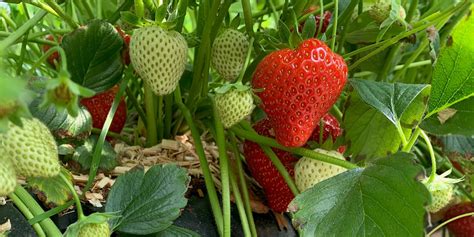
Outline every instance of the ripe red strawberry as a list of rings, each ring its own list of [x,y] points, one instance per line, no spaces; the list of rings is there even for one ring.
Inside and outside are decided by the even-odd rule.
[[[335,117],[328,113],[321,118],[323,122],[323,133],[322,138],[323,144],[330,137],[331,137],[333,142],[335,142],[337,138],[338,137],[342,135],[342,130],[338,121]],[[313,132],[310,138],[310,140],[319,143],[320,139],[320,122],[318,122],[316,127]],[[341,146],[337,149],[340,153],[344,153],[345,149],[346,149],[345,146]]]
[[[326,32],[327,28],[328,27],[332,17],[332,13],[329,11],[325,11],[322,19],[323,20],[321,28],[321,32],[322,34]],[[315,31],[314,37],[316,37],[318,36],[320,32],[318,32],[320,21],[321,23],[321,15],[317,14],[316,13],[315,17],[316,33]],[[301,33],[304,26],[304,22],[302,23],[300,23],[298,29]],[[314,9],[310,7],[309,9],[305,11],[305,14],[313,11]]]
[[[294,196],[290,189],[278,171],[274,166],[271,161],[257,143],[249,141],[245,141],[243,148],[248,167],[252,175],[255,179],[263,188],[270,208],[275,211],[280,213],[286,211],[289,203],[293,200]],[[294,165],[297,159],[287,152],[276,149],[272,149],[276,154],[292,177],[294,174]],[[266,119],[256,124],[254,128],[258,134],[271,137],[271,128],[269,119]]]
[[[55,62],[58,63],[60,59],[60,56],[58,52],[56,50],[54,53],[50,55],[47,59],[47,61],[51,66],[55,67]],[[51,47],[51,45],[44,44],[42,47],[43,52],[47,52]],[[48,35],[47,34],[46,39],[51,41],[55,41],[55,39],[53,35]],[[59,36],[58,39],[58,40],[60,44],[62,40],[62,36]]]
[[[328,46],[321,41],[313,38],[303,41],[296,50],[286,49],[278,50],[266,56],[257,67],[252,82],[254,88],[262,92],[255,92],[261,99],[263,109],[270,120],[278,142],[286,146],[297,147],[302,146],[307,142],[318,122],[337,100],[346,83],[348,70],[343,58],[330,50]]]
[[[85,106],[91,114],[94,128],[102,129],[103,126],[116,94],[118,91],[118,87],[116,86],[102,93],[96,95],[90,98],[85,98],[81,99],[81,104]],[[118,108],[116,112],[109,130],[116,133],[120,133],[125,125],[127,114],[127,107],[124,98],[122,98],[119,104]]]
[[[131,61],[130,60],[129,48],[131,36],[127,34],[118,26],[115,27],[115,28],[122,38],[124,42],[124,46],[122,50],[122,60],[125,65],[129,65]]]
[[[474,236],[474,216],[465,217],[451,222],[447,225],[448,230],[456,237],[470,237]],[[449,208],[445,215],[445,220],[447,220],[460,215],[471,212],[474,212],[474,203],[470,202],[462,203],[453,206]]]
[[[321,118],[323,122],[323,142],[326,141],[330,135],[334,143],[335,140],[336,142],[336,138],[342,135],[342,130],[339,123],[335,117],[328,113]],[[313,132],[310,139],[314,141],[319,141],[320,131],[320,123],[318,122],[316,127]]]

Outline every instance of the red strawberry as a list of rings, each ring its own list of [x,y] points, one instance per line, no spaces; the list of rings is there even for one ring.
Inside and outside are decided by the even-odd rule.
[[[255,179],[263,188],[270,208],[275,211],[281,213],[286,211],[289,203],[293,200],[294,196],[290,189],[278,171],[274,166],[271,161],[257,143],[246,141],[243,146],[244,152],[248,167],[252,175]],[[294,174],[294,165],[297,159],[287,152],[276,149],[272,149],[276,154],[292,177]],[[256,124],[254,128],[258,134],[271,137],[271,128],[269,119],[266,119]]]
[[[321,118],[323,122],[323,142],[324,142],[331,136],[333,142],[335,142],[337,138],[338,137],[342,135],[342,130],[338,121],[335,117],[328,113]],[[319,143],[320,129],[320,122],[318,122],[316,127],[313,132],[310,138],[310,140]],[[337,149],[340,153],[344,153],[345,149],[346,149],[345,146],[341,146]]]
[[[115,28],[120,35],[124,41],[124,46],[122,52],[122,58],[123,62],[125,65],[129,65],[131,61],[130,62],[129,46],[131,37],[127,34],[118,26],[115,27]]]
[[[116,94],[118,91],[118,87],[116,86],[102,93],[96,95],[90,98],[85,98],[81,99],[81,104],[85,106],[91,114],[93,122],[93,127],[100,129],[102,129],[103,126]],[[127,107],[124,98],[122,98],[119,104],[118,108],[116,112],[109,130],[116,133],[120,133],[125,125],[127,114]]]
[[[342,135],[342,130],[339,123],[335,117],[328,113],[321,118],[323,122],[323,141],[326,141],[330,135],[334,143],[335,139],[341,135]],[[312,134],[310,139],[314,141],[319,141],[320,131],[320,123],[318,122],[316,127]]]
[[[318,122],[337,100],[345,85],[347,78],[347,67],[342,57],[332,52],[326,44],[313,38],[303,41],[296,50],[286,49],[278,50],[266,56],[258,65],[254,74],[252,84],[255,89],[264,89],[256,93],[261,99],[263,109],[267,115],[275,132],[276,138],[282,145],[294,147],[302,146],[307,142]]]
[[[330,22],[332,17],[332,13],[329,11],[325,11],[323,15],[323,20],[321,28],[321,33],[325,33]],[[318,31],[320,22],[321,20],[321,15],[317,14],[316,16],[315,14],[315,19],[316,31],[314,37],[318,37],[316,36],[320,33]],[[302,23],[300,23],[298,29],[301,33],[304,26],[304,22]],[[310,7],[310,8],[304,12],[305,14],[311,12],[315,10]]]
[[[451,222],[447,225],[449,231],[456,237],[470,237],[474,236],[474,216],[465,217]],[[449,208],[445,215],[445,220],[447,220],[460,215],[471,212],[474,212],[474,203],[470,202],[462,203],[453,206]]]
[[[58,63],[60,59],[60,56],[58,52],[56,50],[54,53],[50,55],[47,59],[48,63],[52,66],[55,67],[55,62]],[[43,52],[47,52],[51,47],[51,45],[44,44],[42,47]],[[47,34],[46,39],[51,41],[55,41],[55,39],[53,35],[48,35]],[[60,44],[62,40],[62,36],[59,36],[58,39],[58,40]]]

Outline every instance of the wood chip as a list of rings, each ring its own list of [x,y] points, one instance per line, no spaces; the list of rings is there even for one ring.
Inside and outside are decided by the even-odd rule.
[[[174,140],[163,139],[160,145],[161,145],[161,148],[166,149],[178,151],[180,147],[180,143]]]
[[[102,189],[107,186],[111,186],[111,181],[113,180],[109,179],[111,178],[105,177],[99,181],[96,185],[98,188]]]

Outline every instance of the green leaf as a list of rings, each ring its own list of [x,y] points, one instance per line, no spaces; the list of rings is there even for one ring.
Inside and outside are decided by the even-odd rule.
[[[48,178],[38,177],[29,177],[27,180],[28,185],[42,192],[46,197],[46,203],[53,203],[57,205],[61,205],[65,204],[69,200],[70,200],[72,195],[70,192],[68,187],[59,175],[52,177]],[[70,172],[62,167],[61,172],[68,180],[72,181],[72,176]]]
[[[171,226],[153,236],[158,237],[198,237],[201,236],[197,233],[191,230],[173,225],[171,225]]]
[[[442,143],[444,148],[443,149],[444,152],[450,154],[459,154],[466,157],[470,157],[470,156],[474,155],[474,136],[469,137],[467,136],[461,136],[456,135],[452,136],[443,136],[440,138],[441,142]]]
[[[350,170],[319,183],[296,197],[288,208],[294,212],[293,222],[300,231],[301,236],[362,236],[366,237],[377,236],[424,236],[424,219],[425,212],[424,205],[429,199],[429,194],[424,185],[416,181],[415,177],[420,173],[421,168],[413,163],[413,155],[405,153],[398,153],[390,157],[377,160],[365,169],[359,168]]]
[[[418,84],[388,83],[365,80],[352,79],[350,82],[352,86],[356,89],[362,99],[367,103],[382,113],[395,125],[396,125],[404,112],[416,97],[430,85]]]
[[[348,146],[347,152],[352,155],[361,159],[366,158],[380,157],[395,153],[400,148],[401,140],[395,126],[381,113],[374,108],[365,103],[355,91],[350,96],[343,119],[343,126],[345,133],[346,142]],[[421,118],[426,106],[424,102],[425,98],[421,93],[405,111],[401,118],[401,126],[406,137],[409,137],[412,128],[417,125]]]
[[[121,232],[142,235],[155,233],[164,230],[172,225],[173,221],[180,215],[180,209],[186,207],[187,201],[184,195],[187,190],[190,179],[186,170],[175,165],[154,165],[145,174],[143,168],[136,168],[119,177],[116,181],[109,194],[105,211],[110,212],[119,211],[122,216],[112,222],[113,229]]]
[[[122,77],[123,66],[121,56],[121,52],[123,45],[123,40],[115,29],[111,24],[101,20],[93,20],[85,26],[81,27],[63,37],[62,46],[66,52],[67,58],[68,69],[71,74],[71,79],[78,84],[98,92],[102,92],[114,86]]]
[[[474,36],[474,17],[469,17],[466,19],[462,20],[454,30],[452,34],[453,43],[441,49],[439,56],[434,68],[432,82],[432,90],[428,106],[428,117],[454,104],[474,95],[474,44],[471,43]]]
[[[469,99],[459,102],[447,110],[439,111],[437,116],[432,116],[424,120],[421,125],[421,128],[430,133],[440,135],[445,135],[449,134],[458,135],[470,136],[474,135],[474,97],[470,97]],[[445,115],[445,111],[449,111],[449,110],[453,111],[448,114],[450,115]]]
[[[303,39],[307,39],[312,38],[314,37],[317,30],[316,21],[314,15],[310,15],[306,20],[303,27],[302,32],[301,34]]]
[[[91,166],[94,149],[97,142],[98,136],[94,135],[88,138],[83,145],[77,148],[72,157],[72,160],[76,162],[80,165],[80,170],[89,170]],[[117,161],[116,159],[117,155],[115,151],[109,142],[105,142],[102,148],[101,156],[102,155],[99,166],[101,170],[109,171],[113,169],[117,166]]]

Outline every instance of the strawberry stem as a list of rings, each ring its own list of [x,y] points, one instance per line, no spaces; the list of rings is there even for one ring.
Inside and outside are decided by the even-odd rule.
[[[436,175],[437,164],[436,163],[436,159],[432,145],[429,138],[426,133],[422,130],[420,130],[420,134],[421,136],[425,141],[427,145],[427,146],[430,156],[432,168],[431,166],[431,173],[430,175],[427,183],[431,183],[434,179]]]
[[[210,171],[209,166],[204,150],[200,136],[201,135],[194,122],[191,114],[189,110],[186,106],[182,101],[180,87],[178,86],[174,93],[174,98],[176,104],[180,110],[190,129],[194,142],[195,149],[200,161],[200,166],[202,170],[206,187],[214,218],[219,233],[222,234],[223,232],[223,219],[222,212],[219,200],[217,194],[213,178]]]
[[[81,202],[78,195],[77,195],[76,191],[71,183],[63,173],[64,172],[60,172],[59,176],[64,182],[68,188],[72,195],[76,205],[76,210],[78,218],[78,220],[81,220],[85,218],[82,207]]]
[[[115,97],[106,119],[102,128],[101,134],[97,140],[92,157],[91,167],[89,171],[89,175],[88,180],[86,185],[82,191],[83,195],[91,188],[96,176],[102,156],[102,151],[105,141],[106,135],[110,127],[113,120],[115,114],[118,108],[120,101],[129,82],[129,78],[125,77],[122,82],[120,86],[119,90],[115,96]]]
[[[222,192],[223,212],[224,223],[223,236],[226,237],[230,237],[231,235],[230,200],[229,170],[229,164],[226,147],[224,128],[220,120],[214,99],[213,99],[213,114],[216,137],[215,139],[218,147],[220,171],[221,175]]]
[[[162,141],[164,132],[164,124],[163,119],[164,121],[163,108],[163,96],[158,96],[157,116],[157,122],[156,120],[157,126],[157,137],[158,143]]]
[[[254,26],[252,15],[251,6],[249,0],[242,0],[241,3],[243,10],[244,19],[247,33],[252,39],[254,37],[253,24]],[[253,44],[249,44],[249,50],[253,45]]]
[[[402,143],[403,147],[407,146],[408,143],[405,135],[403,130],[401,126],[401,124],[399,120],[397,120],[397,124],[395,126],[396,128]]]
[[[242,197],[238,187],[235,175],[232,173],[230,173],[230,181],[234,197],[237,207],[242,227],[244,234],[244,236],[251,236],[250,229],[245,209],[243,203]]]
[[[269,158],[273,164],[285,181],[292,192],[295,196],[299,194],[299,191],[296,186],[291,176],[286,169],[283,164],[276,155],[274,151],[269,147],[264,145],[259,144],[262,149],[264,152]]]
[[[443,13],[438,12],[434,13],[427,17],[419,21],[420,23],[415,24],[413,29],[405,32],[394,37],[381,42],[377,43],[361,48],[350,53],[344,55],[344,58],[346,58],[371,49],[376,48],[376,49],[372,51],[349,66],[349,70],[353,70],[355,68],[360,64],[375,55],[379,53],[388,47],[396,43],[400,40],[411,35],[416,33],[420,31],[423,31],[434,24],[444,20],[449,17],[460,9],[464,9],[466,6],[466,1],[464,4],[460,4],[447,10]]]
[[[58,4],[53,0],[45,0],[43,1],[56,12],[60,18],[62,18],[71,28],[75,29],[79,27],[79,26],[70,16],[66,14]]]
[[[169,95],[164,96],[165,113],[164,116],[164,138],[171,138],[171,126],[173,114],[172,105],[173,107],[173,95],[171,94]]]
[[[243,78],[245,74],[245,72],[250,62],[251,57],[252,53],[252,47],[254,40],[254,38],[251,38],[249,43],[249,47],[247,53],[245,62],[241,70],[238,78],[237,83],[242,83]]]
[[[2,55],[6,53],[7,52],[6,48],[13,44],[19,39],[31,28],[38,24],[38,23],[47,13],[46,11],[42,10],[40,10],[30,19],[20,27],[14,32],[0,42],[0,55]]]
[[[465,217],[474,216],[474,212],[468,212],[470,213],[465,213],[458,216],[452,218],[444,222],[437,226],[429,232],[426,236],[429,237],[433,235],[435,233],[440,229],[446,225],[452,222]]]
[[[146,121],[147,127],[147,146],[152,146],[157,144],[158,142],[156,117],[155,114],[154,99],[154,95],[150,87],[145,82],[145,107],[147,118],[147,123]]]
[[[257,134],[253,129],[249,131],[248,130],[240,129],[235,126],[229,129],[239,136],[245,139],[264,145],[273,147],[282,150],[290,152],[294,154],[325,162],[339,166],[349,169],[360,168],[357,165],[344,160],[339,159],[335,157],[312,150],[307,149],[299,147],[293,148],[284,146],[280,144],[274,139]]]
[[[402,151],[405,152],[409,152],[413,147],[419,136],[421,132],[421,128],[417,126],[413,133],[412,134],[410,138],[410,139],[407,144],[403,146]]]
[[[29,209],[27,205],[25,205],[22,201],[15,193],[10,193],[12,194],[8,195],[15,205],[21,212],[27,220],[30,220],[34,218],[34,216]],[[46,237],[46,235],[44,231],[41,226],[37,223],[33,224],[32,225],[32,226],[36,233],[39,237]]]
[[[44,213],[44,211],[41,207],[29,193],[22,186],[18,185],[15,190],[14,193],[19,199],[21,202],[25,204],[34,216],[40,215],[40,214]],[[42,228],[48,237],[61,237],[62,235],[58,228],[50,218],[46,218],[40,222],[39,223]]]
[[[253,217],[253,215],[250,203],[250,198],[247,185],[247,181],[246,181],[242,164],[241,155],[237,146],[237,140],[234,133],[228,130],[228,134],[230,138],[231,148],[231,149],[234,154],[238,172],[239,177],[239,181],[241,188],[245,209],[250,227],[251,232],[251,236],[257,236],[257,232]]]
[[[335,47],[336,37],[337,30],[338,18],[338,0],[334,0],[334,19],[332,36],[331,43],[331,51],[332,49],[335,53],[336,51]],[[321,18],[320,22],[322,22],[324,18]]]

